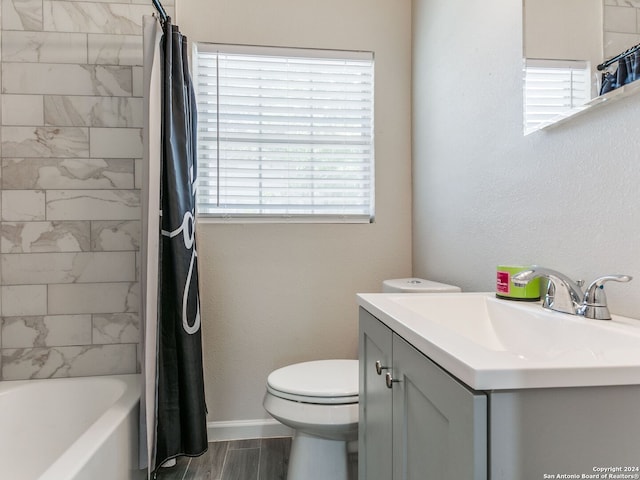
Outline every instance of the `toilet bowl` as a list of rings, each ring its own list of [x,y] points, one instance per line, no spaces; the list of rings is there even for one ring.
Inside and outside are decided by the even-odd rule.
[[[295,430],[289,459],[287,480],[348,480],[347,443],[357,440],[358,428],[358,381],[358,360],[335,359],[304,362],[283,367],[272,372],[267,378],[267,389],[263,402],[264,409],[279,422]],[[383,283],[383,292],[427,293],[432,292],[460,292],[459,287],[413,278],[388,280]]]
[[[263,403],[265,410],[277,420],[295,430],[290,454],[287,478],[291,480],[316,480],[324,479],[347,480],[347,442],[357,440],[358,424],[358,361],[337,359],[306,362],[290,365],[276,370],[269,375],[267,381],[267,390]]]

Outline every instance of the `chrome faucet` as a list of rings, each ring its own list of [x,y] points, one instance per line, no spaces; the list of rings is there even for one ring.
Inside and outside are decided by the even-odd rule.
[[[593,319],[610,320],[611,316],[606,303],[606,296],[604,290],[604,284],[608,281],[629,282],[633,277],[626,275],[609,275],[598,278],[591,283],[584,294],[581,289],[582,282],[575,282],[562,273],[543,267],[533,266],[528,270],[522,271],[512,277],[512,281],[516,286],[523,287],[536,277],[543,277],[549,280],[548,288],[542,307],[559,312],[582,316]]]
[[[559,272],[546,268],[532,265],[531,269],[520,272],[512,277],[512,282],[519,287],[525,287],[533,278],[543,277],[549,280],[547,292],[544,299],[543,306],[545,308],[564,313],[576,314],[582,303],[583,295],[581,288],[578,284],[563,274]]]

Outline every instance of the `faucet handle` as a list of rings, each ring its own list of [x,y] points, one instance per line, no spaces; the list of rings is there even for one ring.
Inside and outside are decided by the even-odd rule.
[[[611,316],[607,304],[606,295],[604,289],[604,284],[609,281],[628,282],[632,280],[632,277],[628,275],[607,275],[595,279],[587,288],[584,296],[584,300],[578,314],[585,316],[587,318],[603,320],[610,320]]]

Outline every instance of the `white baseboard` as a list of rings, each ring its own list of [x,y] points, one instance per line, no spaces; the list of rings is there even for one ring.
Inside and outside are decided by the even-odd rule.
[[[264,438],[292,436],[293,432],[290,428],[273,419],[256,419],[252,420],[207,422],[208,439],[210,442],[217,441],[223,441]]]

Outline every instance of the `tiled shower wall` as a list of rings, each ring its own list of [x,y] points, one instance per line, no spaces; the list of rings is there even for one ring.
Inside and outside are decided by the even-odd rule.
[[[142,16],[154,12],[151,0],[109,1],[2,0],[1,9],[1,240],[0,245],[1,379],[18,379],[132,373],[138,371],[137,352],[139,337],[139,283],[137,278],[141,220],[139,175],[143,148],[142,141]]]
[[[604,59],[613,57],[636,44],[640,43],[640,0],[604,0],[603,20],[604,26]]]

